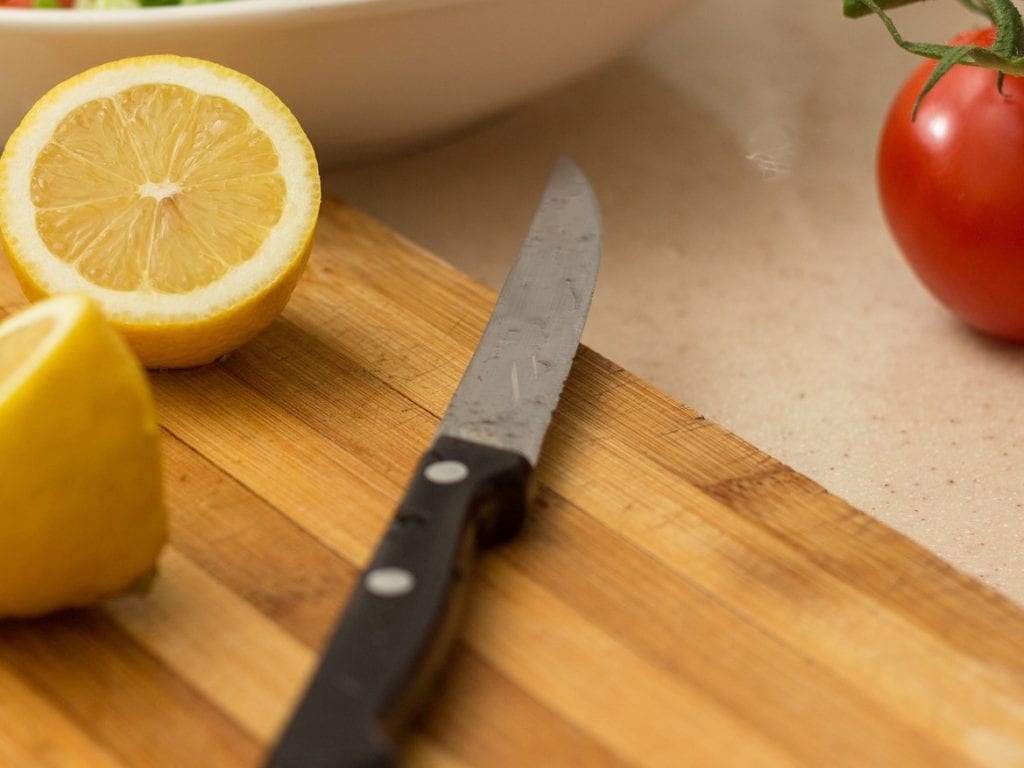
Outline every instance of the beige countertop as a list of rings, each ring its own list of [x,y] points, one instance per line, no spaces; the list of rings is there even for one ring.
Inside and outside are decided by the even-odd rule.
[[[993,342],[966,330],[931,299],[905,265],[888,236],[877,206],[872,168],[875,140],[890,97],[917,60],[895,48],[876,19],[844,20],[840,0],[696,0],[625,59],[450,140],[407,155],[326,174],[326,191],[360,207],[484,283],[497,289],[515,252],[555,155],[569,153],[591,177],[602,204],[606,234],[602,272],[584,342],[1012,598],[1024,603],[1024,496],[1018,466],[1024,455],[1024,348]],[[895,12],[911,37],[939,40],[976,20],[954,3],[927,4]]]

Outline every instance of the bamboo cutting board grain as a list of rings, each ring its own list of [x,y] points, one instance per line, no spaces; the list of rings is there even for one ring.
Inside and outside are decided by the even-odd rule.
[[[1024,612],[788,468],[586,348],[580,350],[539,467],[540,492],[521,538],[484,556],[475,575],[463,633],[435,698],[406,746],[403,762],[411,766],[913,766],[1024,765]],[[367,559],[456,384],[493,304],[493,294],[349,207],[327,200],[309,268],[284,315],[259,337],[223,361],[200,369],[152,374],[164,432],[166,491],[173,532],[154,591],[90,610],[0,624],[0,766],[256,766],[289,713],[359,569]],[[6,266],[0,273],[0,306],[9,313],[24,303]]]

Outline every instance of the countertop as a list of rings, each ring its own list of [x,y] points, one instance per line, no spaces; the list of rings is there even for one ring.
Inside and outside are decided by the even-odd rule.
[[[872,165],[877,135],[892,93],[918,61],[895,47],[877,19],[844,20],[839,0],[796,3],[779,0],[697,0],[623,59],[574,83],[439,143],[396,157],[325,173],[325,191],[362,209],[488,286],[498,288],[521,240],[554,157],[569,153],[589,174],[602,204],[605,230],[604,263],[584,343],[1021,604],[1024,599],[1024,499],[1017,465],[1024,456],[1024,348],[986,339],[966,329],[931,298],[911,273],[890,239],[877,205]],[[941,40],[976,19],[955,3],[930,3],[893,12],[911,38]]]

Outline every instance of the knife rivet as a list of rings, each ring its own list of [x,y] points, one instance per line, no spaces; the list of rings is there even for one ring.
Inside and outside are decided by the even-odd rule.
[[[453,460],[445,460],[432,463],[425,468],[424,472],[424,476],[430,481],[437,484],[452,484],[457,483],[465,479],[469,473],[468,467],[461,462]]]
[[[415,577],[410,571],[399,567],[382,567],[371,570],[366,574],[364,582],[367,590],[378,597],[397,597],[405,595],[411,592],[415,586]]]

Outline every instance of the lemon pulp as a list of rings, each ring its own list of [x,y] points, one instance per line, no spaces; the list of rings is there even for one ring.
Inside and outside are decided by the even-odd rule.
[[[65,117],[37,159],[31,182],[31,200],[36,209],[36,225],[43,242],[54,256],[74,266],[90,283],[116,290],[183,293],[214,282],[230,269],[252,257],[281,218],[286,188],[278,167],[278,155],[269,139],[238,106],[221,97],[199,94],[180,85],[148,84],[128,88],[113,96],[88,101]]]
[[[9,333],[0,337],[0,391],[4,388],[5,383],[17,373],[23,366],[26,359],[40,346],[42,342],[52,331],[54,327],[54,321],[49,318],[43,318],[37,323],[16,329]]]

